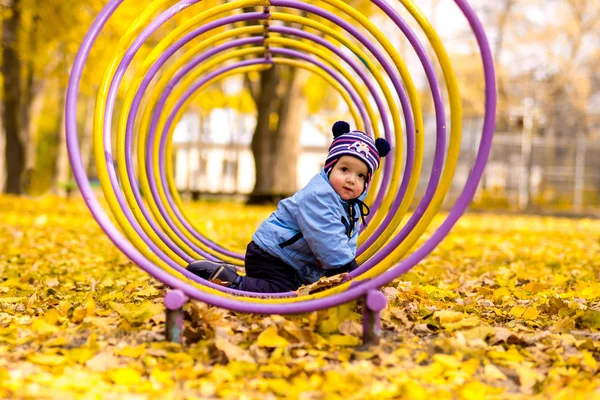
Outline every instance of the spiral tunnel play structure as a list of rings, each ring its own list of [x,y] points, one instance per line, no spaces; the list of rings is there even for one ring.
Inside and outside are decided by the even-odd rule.
[[[388,20],[384,25],[394,27],[396,37],[409,42],[422,67],[431,93],[436,118],[434,142],[426,144],[434,160],[423,197],[414,199],[425,154],[424,125],[418,90],[402,58],[387,33],[344,0],[303,1],[291,0],[241,0],[226,2],[194,13],[157,43],[138,69],[132,71],[132,59],[155,31],[163,32],[171,18],[186,9],[193,9],[201,0],[161,1],[148,2],[110,55],[110,61],[98,88],[93,125],[93,139],[97,173],[107,206],[101,206],[86,175],[78,144],[77,108],[82,74],[95,42],[123,0],[110,0],[95,19],[80,47],[71,74],[65,107],[67,144],[74,177],[92,214],[116,246],[141,268],[173,289],[181,300],[187,297],[235,311],[266,314],[302,313],[335,306],[363,297],[370,310],[380,310],[386,303],[378,289],[409,270],[430,253],[448,233],[472,200],[489,154],[495,122],[496,94],[493,59],[482,25],[466,0],[455,0],[478,45],[485,83],[485,114],[477,154],[464,188],[442,223],[417,248],[413,248],[439,210],[452,182],[460,151],[461,133],[461,98],[450,59],[438,35],[413,0],[371,0]],[[361,233],[357,255],[360,268],[350,273],[347,282],[321,292],[302,296],[291,293],[255,295],[226,288],[196,277],[184,268],[191,260],[205,258],[243,265],[243,255],[206,238],[186,214],[174,182],[172,160],[172,134],[189,103],[210,84],[234,75],[256,73],[280,64],[303,69],[319,76],[343,98],[353,119],[349,124],[375,137],[384,137],[392,144],[393,155],[388,156],[372,184],[367,203],[372,205],[367,227]],[[419,26],[430,43],[429,51],[402,15],[410,15],[412,26]],[[177,308],[178,297],[166,297],[167,307]],[[123,85],[125,73],[133,82]],[[408,214],[410,204],[418,205]]]

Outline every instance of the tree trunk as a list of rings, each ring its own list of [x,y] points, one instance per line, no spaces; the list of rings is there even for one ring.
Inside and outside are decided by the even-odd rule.
[[[62,196],[69,196],[71,191],[71,172],[66,144],[65,131],[65,126],[66,120],[63,112],[61,113],[59,130],[56,134],[57,139],[58,153],[56,163],[56,171],[53,183],[53,192]],[[66,90],[61,87],[61,95],[59,103],[60,107],[60,111],[64,109]]]
[[[34,134],[34,122],[42,111],[43,103],[43,98],[40,93],[44,85],[44,81],[35,80],[34,57],[38,50],[37,42],[40,17],[37,7],[33,14],[31,25],[28,35],[27,50],[29,55],[26,59],[24,85],[22,92],[20,112],[20,122],[21,136],[24,140],[25,146],[25,170],[22,179],[22,187],[24,192],[30,193],[32,188],[32,182],[35,171],[36,159],[37,141]]]
[[[21,126],[22,130],[22,138],[28,138],[25,144],[25,169],[23,179],[23,190],[27,193],[31,193],[33,189],[32,186],[36,169],[37,155],[37,135],[35,134],[37,127],[33,122],[38,121],[43,111],[45,97],[43,93],[43,81],[36,84],[32,84],[30,93],[23,102],[22,111],[22,122]]]
[[[258,115],[256,128],[252,141],[252,148],[256,169],[256,181],[255,186],[248,200],[249,204],[273,203],[290,196],[297,190],[297,164],[300,151],[300,134],[302,125],[306,112],[305,100],[301,93],[301,89],[307,73],[288,67],[275,66],[261,74],[261,90],[257,100]],[[271,116],[275,111],[277,115],[277,123],[274,128]]]
[[[251,148],[254,156],[256,181],[253,191],[248,200],[248,204],[258,204],[272,202],[273,200],[272,186],[273,182],[272,165],[272,157],[273,153],[272,140],[273,135],[270,124],[270,117],[274,109],[277,98],[276,92],[278,81],[278,67],[274,66],[271,68],[261,72],[261,91],[257,103],[257,110],[258,114],[256,128],[252,139]]]
[[[498,66],[498,70],[496,75],[499,110],[506,110],[508,106],[508,94],[506,88],[506,75],[502,67],[501,59],[505,48],[505,38],[510,21],[513,8],[516,4],[516,0],[503,0],[499,8],[494,22],[496,26],[496,37],[493,46],[493,54],[495,62]],[[509,125],[509,119],[506,112],[499,112],[497,126],[506,129]]]
[[[294,194],[298,190],[297,168],[300,151],[300,137],[302,124],[306,116],[307,110],[307,105],[301,91],[306,79],[307,74],[305,70],[295,69],[292,72],[291,85],[286,85],[288,88],[286,95],[281,101],[279,116],[279,130],[278,134],[275,138],[273,170],[274,172],[272,192],[285,198]]]
[[[498,17],[497,36],[494,45],[494,57],[496,62],[500,65],[505,43],[505,37],[511,15],[511,12],[515,4],[515,0],[504,0],[502,9]],[[498,95],[501,102],[506,106],[507,102],[507,95],[505,85],[505,79],[503,75],[497,78],[498,84]]]
[[[4,192],[4,188],[6,177],[6,173],[5,144],[6,135],[4,134],[5,130],[4,129],[3,118],[4,114],[3,112],[4,108],[4,104],[0,102],[0,125],[2,128],[0,131],[0,192]]]
[[[11,15],[3,21],[2,35],[3,39],[3,61],[1,70],[4,78],[3,86],[4,94],[4,116],[3,121],[6,138],[5,147],[6,161],[6,180],[5,193],[20,195],[22,191],[21,179],[25,164],[23,140],[20,136],[21,132],[19,119],[21,98],[20,94],[21,82],[20,72],[21,68],[21,63],[17,53],[17,34],[21,18],[19,0],[13,0],[9,5]]]

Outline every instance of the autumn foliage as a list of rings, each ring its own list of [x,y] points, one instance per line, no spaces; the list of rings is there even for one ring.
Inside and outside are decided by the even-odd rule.
[[[105,237],[81,200],[66,201],[48,196],[38,200],[0,196],[0,398],[93,398],[370,399],[459,399],[514,398],[592,399],[600,397],[600,226],[599,221],[470,214],[463,218],[442,245],[414,269],[383,289],[390,303],[383,314],[383,344],[367,349],[361,347],[360,305],[352,304],[311,314],[285,317],[239,314],[197,303],[187,304],[184,346],[164,342],[164,308],[161,300],[167,288],[137,268]],[[200,225],[209,236],[241,250],[259,222],[271,211],[267,208],[201,203],[190,205],[190,213],[205,216]]]

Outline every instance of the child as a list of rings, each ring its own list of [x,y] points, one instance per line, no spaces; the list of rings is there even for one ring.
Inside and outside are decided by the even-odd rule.
[[[372,174],[380,167],[380,157],[385,157],[390,152],[390,145],[386,140],[380,138],[375,141],[360,131],[351,131],[348,122],[338,121],[331,127],[334,137],[323,170],[318,174],[302,189],[293,196],[279,202],[277,210],[259,226],[247,248],[245,259],[246,276],[238,275],[234,266],[205,260],[192,261],[187,267],[189,271],[205,279],[227,282],[229,287],[245,291],[267,293],[294,291],[304,284],[314,283],[321,277],[351,271],[359,267],[355,259],[357,239],[361,222],[369,212],[368,207],[363,203]]]

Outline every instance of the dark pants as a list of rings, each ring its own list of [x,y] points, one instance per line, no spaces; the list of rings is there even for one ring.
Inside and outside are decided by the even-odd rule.
[[[252,241],[248,244],[245,259],[245,267],[246,275],[237,289],[250,292],[265,293],[273,293],[293,291],[297,290],[300,285],[300,279],[293,267],[286,264],[281,260],[267,253],[260,248]]]

